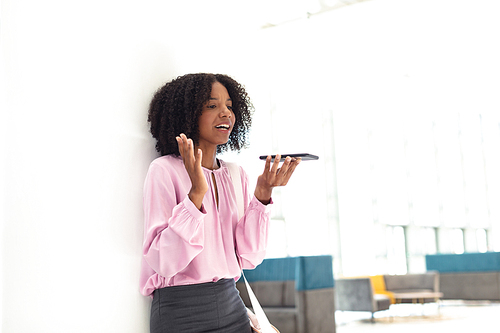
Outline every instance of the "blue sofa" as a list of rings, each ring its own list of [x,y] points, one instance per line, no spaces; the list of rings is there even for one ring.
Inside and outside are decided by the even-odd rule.
[[[440,291],[444,294],[443,299],[478,300],[489,300],[496,301],[500,300],[500,252],[488,252],[484,253],[444,254],[426,255],[426,266],[427,270],[434,270],[440,272]]]
[[[304,256],[300,257],[275,258],[264,260],[262,264],[252,270],[244,270],[246,277],[271,323],[279,329],[281,333],[300,333],[313,332],[318,333],[335,332],[334,281],[332,264],[333,260],[332,256]],[[252,307],[242,278],[237,283],[237,287],[246,306]]]

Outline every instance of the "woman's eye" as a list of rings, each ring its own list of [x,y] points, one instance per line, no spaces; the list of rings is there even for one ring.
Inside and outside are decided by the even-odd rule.
[[[206,107],[212,109],[216,108],[216,105],[209,105]]]
[[[229,110],[233,110],[233,109],[232,105],[228,105],[227,107]]]

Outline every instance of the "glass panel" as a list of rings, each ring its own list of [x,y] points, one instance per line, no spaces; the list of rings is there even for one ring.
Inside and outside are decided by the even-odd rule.
[[[500,116],[482,115],[481,120],[482,130],[484,143],[483,144],[485,155],[485,171],[487,183],[487,195],[490,223],[490,224],[494,221],[498,224],[500,220],[500,205],[498,204],[500,201],[500,172],[497,171],[500,170]]]
[[[478,252],[487,252],[488,248],[487,239],[487,233],[485,229],[477,229],[476,232],[476,236],[477,248]]]
[[[389,274],[407,274],[406,254],[405,235],[403,227],[399,226],[394,227],[388,226],[387,229],[387,248],[388,270]]]
[[[443,117],[437,120],[434,130],[436,141],[440,199],[442,203],[442,215],[444,226],[453,227],[465,227],[466,223],[465,216],[464,187],[462,159],[458,137],[458,119],[455,117]]]
[[[428,254],[434,254],[437,252],[436,243],[436,237],[435,233],[434,228],[423,228],[411,227],[407,229],[408,239],[408,244],[410,256],[415,256],[413,255],[422,256]]]
[[[374,242],[374,248],[376,253],[376,257],[379,258],[387,258],[387,254],[388,246],[387,248],[388,240],[387,226],[382,224],[376,223],[374,226],[374,237],[376,240],[376,242]]]
[[[411,124],[408,124],[406,131],[407,142],[405,151],[406,155],[408,174],[409,197],[411,210],[410,213],[410,218],[413,224],[423,226],[439,226],[440,222],[439,201],[437,177],[437,169],[432,129],[432,122],[429,118],[419,117],[415,119],[411,119]]]
[[[478,252],[478,246],[477,241],[476,230],[474,229],[467,229],[464,231],[465,247],[465,251],[468,252]]]
[[[425,256],[412,256],[409,258],[408,267],[408,272],[413,274],[420,273],[425,273],[426,271],[426,265]]]
[[[489,221],[486,192],[485,175],[485,157],[482,142],[482,135],[480,125],[480,119],[478,114],[472,114],[464,113],[460,115],[460,140],[463,159],[464,189],[465,193],[466,217],[468,221],[468,225],[472,227],[489,227]]]
[[[439,253],[452,253],[459,254],[464,253],[464,234],[462,229],[447,229],[443,228],[439,230],[438,234],[439,236]]]
[[[451,239],[453,251],[453,253],[457,254],[461,254],[464,253],[464,233],[462,229],[453,229],[451,232]]]
[[[386,122],[385,119],[375,124],[370,136],[370,150],[372,169],[372,177],[374,189],[374,199],[376,202],[376,214],[380,223],[394,225],[405,225],[409,223],[408,206],[408,194],[406,170],[404,152],[404,141],[401,133],[402,128],[394,125],[392,122]]]

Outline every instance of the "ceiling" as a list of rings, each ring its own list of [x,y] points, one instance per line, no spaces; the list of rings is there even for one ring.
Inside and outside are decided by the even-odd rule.
[[[302,19],[347,6],[362,2],[369,1],[367,0],[262,0],[263,2],[261,7],[266,9],[261,11],[256,15],[260,16],[259,23],[261,28],[267,28],[276,26]]]

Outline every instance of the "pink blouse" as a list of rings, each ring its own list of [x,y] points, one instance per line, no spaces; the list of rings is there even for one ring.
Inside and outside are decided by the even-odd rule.
[[[203,169],[209,188],[204,198],[201,211],[197,209],[187,195],[192,185],[183,163],[182,158],[168,155],[155,159],[151,164],[144,184],[144,206],[145,220],[143,254],[140,281],[141,293],[146,296],[152,294],[154,290],[165,287],[218,281],[223,278],[239,279],[241,273],[236,254],[241,258],[243,268],[253,268],[263,261],[267,244],[271,205],[264,205],[248,192],[248,176],[240,166],[245,212],[244,216],[238,221],[237,205],[229,171],[224,162],[220,160],[221,167],[216,170]],[[217,185],[219,208],[217,205],[212,178],[213,172]]]

